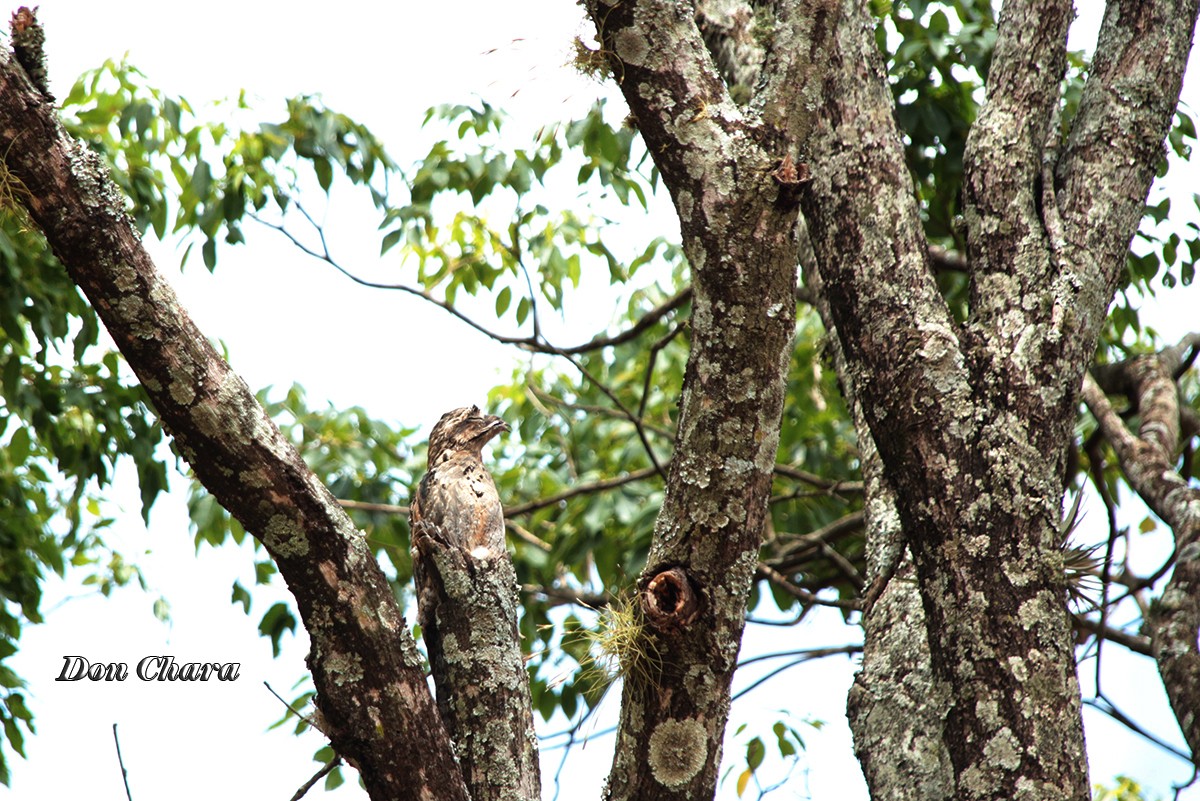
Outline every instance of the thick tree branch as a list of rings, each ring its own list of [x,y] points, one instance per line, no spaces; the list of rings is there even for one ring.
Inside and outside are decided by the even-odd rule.
[[[1153,651],[1150,638],[1130,633],[1104,625],[1100,621],[1094,620],[1084,615],[1072,615],[1073,624],[1076,628],[1098,638],[1116,643],[1136,653],[1148,656],[1152,655]]]
[[[422,626],[441,713],[454,743],[454,751],[474,801],[540,801],[540,773],[530,694],[517,625],[519,598],[515,569],[506,552],[478,557],[479,551],[469,552],[459,538],[464,532],[442,531],[419,520],[412,524],[414,576]]]
[[[1063,312],[1052,322],[1068,339],[1071,360],[1085,364],[1089,362],[1110,301],[1122,275],[1129,244],[1143,214],[1145,198],[1163,153],[1163,143],[1177,104],[1198,10],[1197,0],[1115,0],[1107,4],[1095,54],[1066,146],[1055,172],[1057,193],[1063,224],[1065,265],[1061,283]],[[1070,334],[1077,330],[1082,334],[1071,342]]]
[[[845,360],[841,383],[852,387],[880,457],[919,584],[933,674],[931,688],[948,692],[943,741],[954,769],[956,797],[966,800],[1020,795],[1019,783],[1043,798],[1089,798],[1072,642],[1063,599],[1063,578],[1057,534],[1062,473],[1058,461],[1072,418],[1072,386],[1043,366],[1040,342],[1048,303],[1030,304],[1020,290],[1048,273],[1046,250],[1015,249],[1015,243],[1045,242],[1033,189],[1040,173],[1040,154],[1061,72],[1051,56],[1062,44],[1069,4],[1055,3],[1043,22],[1028,3],[1006,4],[999,38],[1009,37],[991,66],[997,78],[997,106],[990,121],[981,116],[976,158],[975,210],[967,212],[971,280],[979,286],[996,276],[995,297],[971,298],[968,326],[955,323],[928,268],[926,244],[870,19],[859,3],[847,2],[838,51],[831,61],[812,149],[813,179],[801,196],[829,314]],[[1005,170],[1019,155],[983,147],[1008,124],[1036,155],[1024,178]],[[894,549],[870,574],[875,582],[906,564]],[[871,624],[878,637],[896,637],[887,619]],[[881,614],[888,613],[876,583],[869,592]],[[885,687],[889,675],[880,659],[878,684]],[[1010,107],[1018,101],[1033,104],[1022,112]]]
[[[1040,289],[1051,270],[1038,188],[1041,178],[1042,152],[1059,98],[1059,87],[1066,65],[1066,34],[1074,13],[1070,0],[1047,2],[1020,0],[1003,4],[998,25],[998,37],[988,77],[988,98],[970,132],[964,158],[964,214],[968,227],[968,257],[972,265],[970,306],[972,318],[980,323],[981,337],[1012,337],[1007,328],[996,325],[1000,316],[1013,313],[1012,299]],[[1014,270],[1008,255],[1020,250],[1033,254],[1042,262],[1036,270]]]
[[[768,23],[772,29],[762,71],[765,80],[755,99],[754,106],[761,109],[761,117],[768,129],[780,132],[787,139],[779,159],[791,156],[798,164],[804,162],[804,154],[797,150],[803,148],[815,122],[824,61],[830,48],[832,36],[841,12],[839,0],[783,0],[769,5],[776,18]]]
[[[860,603],[864,640],[862,665],[848,694],[847,715],[854,735],[855,749],[873,797],[905,801],[939,801],[953,796],[953,771],[942,735],[948,691],[933,673],[920,596],[896,506],[895,492],[889,485],[857,391],[852,383],[839,338],[831,335],[830,348],[856,432],[864,479],[856,490],[864,495],[865,559],[869,585]],[[821,271],[812,257],[804,277],[816,297],[815,304],[828,330],[835,331],[829,306],[824,297]]]
[[[157,272],[124,211],[123,202],[98,155],[65,134],[52,109],[10,56],[0,56],[0,149],[9,171],[26,185],[28,211],[61,262],[87,296],[148,393],[159,415],[203,485],[268,549],[290,587],[313,643],[309,660],[326,731],[337,751],[357,766],[373,798],[467,798],[465,787],[425,680],[420,659],[391,590],[363,538],[255,400],[253,393],[219,356],[182,308],[171,288]],[[341,613],[350,604],[356,614]]]
[[[1159,600],[1152,606],[1148,620],[1155,656],[1173,710],[1193,754],[1200,753],[1200,628],[1200,489],[1188,485],[1173,468],[1178,441],[1168,441],[1168,436],[1178,436],[1178,424],[1171,425],[1164,396],[1169,393],[1174,401],[1175,388],[1168,365],[1150,355],[1128,362],[1132,385],[1138,389],[1139,407],[1146,406],[1139,437],[1132,434],[1114,411],[1097,383],[1089,375],[1084,378],[1082,397],[1115,452],[1130,485],[1146,503],[1171,529],[1176,543],[1176,557],[1172,576]]]

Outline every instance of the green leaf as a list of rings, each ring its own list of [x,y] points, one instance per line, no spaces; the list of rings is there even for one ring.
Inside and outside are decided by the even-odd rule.
[[[251,606],[251,594],[236,580],[232,586],[231,603],[242,603],[244,613],[249,614]]]
[[[313,165],[319,184],[324,191],[328,193],[332,184],[333,176],[332,166],[327,158],[313,158]]]
[[[380,255],[386,254],[392,248],[404,237],[404,231],[401,227],[390,231],[383,237],[381,248]]]
[[[497,318],[502,317],[507,310],[510,304],[512,295],[511,289],[506,286],[498,294],[495,301],[495,309]]]
[[[284,632],[294,632],[297,621],[286,603],[278,602],[271,607],[263,617],[258,627],[261,634],[270,638],[274,657],[279,657],[281,639]]]
[[[29,431],[25,427],[18,424],[13,433],[9,441],[7,448],[9,458],[13,464],[19,465],[23,464],[29,457],[32,449]]]
[[[152,609],[153,614],[156,619],[162,622],[167,622],[170,618],[170,606],[168,601],[164,597],[159,597],[154,601]]]
[[[761,739],[757,736],[750,740],[747,746],[746,753],[747,763],[751,771],[755,771],[761,765],[765,755],[765,748]]]

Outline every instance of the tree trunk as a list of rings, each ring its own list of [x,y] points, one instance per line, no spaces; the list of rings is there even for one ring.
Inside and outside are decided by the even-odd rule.
[[[619,3],[596,2],[588,5],[604,52],[675,203],[693,279],[692,347],[683,386],[675,452],[647,564],[639,581],[640,611],[645,623],[641,669],[627,665],[615,759],[605,795],[609,799],[709,798],[715,791],[733,676],[750,586],[757,562],[778,442],[794,323],[797,252],[795,159],[813,119],[797,98],[821,61],[835,15],[822,3],[797,4],[772,57],[761,120],[744,114],[732,100],[715,69],[688,5],[627,0]]]
[[[1074,418],[1078,383],[1090,358],[1150,181],[1161,144],[1173,109],[1196,8],[1176,4],[1113,4],[1105,28],[1165,30],[1155,45],[1168,55],[1167,68],[1130,44],[1134,39],[1106,29],[1071,142],[1059,160],[1055,117],[1071,4],[1005,3],[988,84],[988,103],[971,133],[964,170],[971,287],[969,319],[961,326],[952,319],[926,264],[925,245],[869,17],[850,2],[811,144],[814,176],[802,197],[831,319],[846,360],[842,384],[854,392],[878,449],[916,567],[935,677],[951,691],[944,734],[960,798],[1088,798],[1087,773],[1059,546],[1062,458]],[[1116,58],[1141,93],[1114,92],[1108,59]],[[1089,144],[1101,129],[1116,146],[1104,151]],[[1116,221],[1113,226],[1083,226],[1083,217]],[[896,797],[895,787],[872,787],[877,797]],[[906,747],[903,735],[886,746],[896,755]],[[1121,193],[1107,173],[1120,172]]]
[[[861,624],[865,635],[862,664],[847,697],[847,715],[858,757],[872,798],[878,801],[940,801],[954,797],[954,776],[944,738],[944,726],[948,703],[948,689],[933,673],[923,608],[912,561],[896,507],[895,491],[887,484],[884,469],[853,387],[849,385],[844,356],[835,336],[828,343],[846,397],[856,433],[864,478],[867,576],[869,581],[863,601]],[[806,286],[813,292],[816,306],[828,330],[833,328],[820,274],[805,230],[802,249]]]

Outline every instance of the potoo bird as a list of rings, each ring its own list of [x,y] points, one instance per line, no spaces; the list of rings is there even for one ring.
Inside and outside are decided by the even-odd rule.
[[[428,471],[421,481],[410,506],[410,521],[414,532],[423,527],[435,527],[445,542],[456,545],[477,558],[503,553],[505,548],[505,529],[501,503],[493,481],[482,461],[482,447],[495,436],[511,429],[502,419],[493,415],[484,415],[476,405],[453,410],[443,415],[431,431],[428,447]]]

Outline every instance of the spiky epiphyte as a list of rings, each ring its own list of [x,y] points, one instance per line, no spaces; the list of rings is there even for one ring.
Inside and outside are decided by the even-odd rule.
[[[652,684],[661,668],[661,658],[647,634],[638,609],[626,599],[618,597],[598,611],[594,627],[588,628],[581,625],[567,631],[564,636],[564,649],[571,651],[583,669],[580,674],[580,683],[586,688],[585,693],[593,704],[618,679],[646,684]],[[583,648],[571,649],[571,642],[583,644]]]

